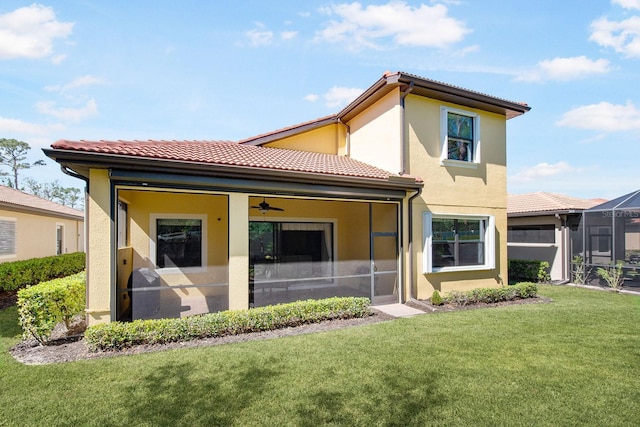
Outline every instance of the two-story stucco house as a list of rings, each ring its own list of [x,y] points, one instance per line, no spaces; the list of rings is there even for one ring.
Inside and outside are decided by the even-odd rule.
[[[90,324],[115,320],[180,316],[229,309],[239,309],[301,299],[335,296],[367,296],[375,305],[427,298],[436,291],[505,285],[507,274],[506,120],[528,112],[529,106],[400,72],[385,74],[346,108],[334,115],[237,142],[216,141],[58,141],[44,151],[70,173],[88,181],[88,319]]]

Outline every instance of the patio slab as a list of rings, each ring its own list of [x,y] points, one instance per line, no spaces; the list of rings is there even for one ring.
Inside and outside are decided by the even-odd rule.
[[[396,303],[394,304],[377,305],[372,307],[373,308],[384,313],[394,317],[411,317],[417,315],[424,314],[424,312],[415,308],[410,307],[404,304]]]

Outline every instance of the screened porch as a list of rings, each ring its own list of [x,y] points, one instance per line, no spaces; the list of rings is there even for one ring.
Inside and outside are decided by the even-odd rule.
[[[582,252],[587,272],[590,272],[588,279],[591,284],[599,284],[600,280],[595,273],[598,267],[608,267],[620,262],[624,264],[625,278],[623,287],[640,287],[640,190],[638,190],[584,211],[580,229],[582,233]]]
[[[178,317],[241,308],[256,307],[307,299],[318,299],[336,296],[370,297],[374,304],[398,302],[400,297],[399,266],[399,233],[400,202],[372,200],[345,200],[259,195],[233,195],[215,192],[124,187],[117,189],[118,204],[116,217],[117,263],[115,294],[115,320]],[[239,271],[248,271],[243,280],[237,280]],[[230,268],[232,253],[236,264]],[[245,208],[238,211],[238,200]]]

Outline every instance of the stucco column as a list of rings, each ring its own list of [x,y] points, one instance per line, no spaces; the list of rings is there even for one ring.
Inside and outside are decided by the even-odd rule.
[[[248,284],[249,272],[249,198],[247,194],[233,193],[229,195],[229,309],[245,309],[249,307],[249,288]]]
[[[108,171],[103,169],[90,169],[90,175],[87,214],[88,223],[87,236],[88,245],[87,252],[87,322],[89,326],[100,323],[109,322],[111,318],[111,276],[112,272],[111,265],[111,221],[109,213],[110,207],[110,188]]]

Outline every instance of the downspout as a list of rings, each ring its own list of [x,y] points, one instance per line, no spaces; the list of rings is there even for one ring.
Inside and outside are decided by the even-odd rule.
[[[415,82],[411,81],[406,89],[402,92],[400,100],[401,114],[401,121],[400,138],[401,144],[400,157],[401,155],[400,164],[401,166],[400,175],[406,174],[406,143],[407,143],[406,139],[405,106],[405,100],[407,96],[411,93],[414,87],[414,83]]]
[[[63,165],[61,165],[60,168],[63,173],[69,176],[83,180],[88,187],[89,179],[85,177],[74,172]]]
[[[350,147],[351,149],[350,142],[350,127],[347,123],[343,122],[341,118],[338,118],[338,123],[342,124],[345,128],[346,130],[345,151],[345,157],[350,157]]]
[[[420,196],[422,192],[422,188],[419,188],[413,196],[412,195],[408,200],[408,251],[410,256],[408,268],[409,272],[409,278],[408,282],[409,288],[409,300],[414,302],[418,300],[413,296],[414,283],[415,285],[414,276],[414,268],[413,233],[413,200],[419,196]]]
[[[409,259],[408,268],[409,278],[408,282],[409,290],[409,300],[413,302],[418,300],[413,296],[415,281],[414,269],[413,232],[413,200],[422,194],[422,188],[419,188],[414,195],[408,199],[408,245]],[[404,175],[407,173],[406,158],[406,150],[407,142],[405,102],[406,98],[412,91],[414,87],[414,81],[411,81],[405,90],[401,94],[400,100],[401,114],[400,143],[401,141],[400,160],[400,175]]]
[[[89,268],[88,243],[89,233],[89,227],[87,213],[87,205],[88,199],[87,195],[89,190],[89,180],[88,178],[74,172],[65,166],[61,164],[60,168],[63,173],[69,176],[83,180],[85,183],[84,208],[84,218],[83,225],[84,229],[83,244],[83,252],[86,254],[85,259],[85,271],[88,278]],[[85,294],[85,298],[88,303],[89,300],[89,286],[86,286]],[[89,321],[88,320],[89,312],[85,309],[85,322]]]

